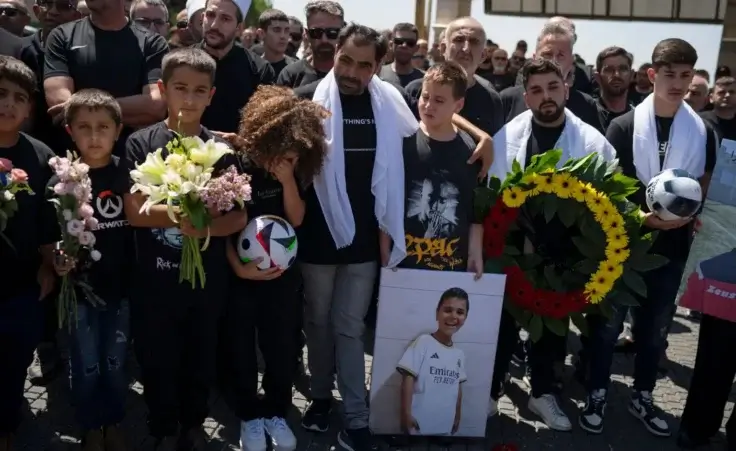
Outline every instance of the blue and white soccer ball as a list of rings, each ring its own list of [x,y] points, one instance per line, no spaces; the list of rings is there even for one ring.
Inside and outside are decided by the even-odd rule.
[[[298,248],[296,232],[287,220],[274,215],[264,215],[252,219],[241,233],[238,240],[237,251],[242,262],[247,263],[258,258],[264,258],[257,266],[263,270],[277,267],[284,270],[289,268],[295,262]]]
[[[649,210],[663,220],[667,221],[690,218],[696,214],[700,208],[703,201],[703,195],[701,186],[698,179],[683,169],[668,169],[660,173],[651,179],[646,188],[646,202]]]

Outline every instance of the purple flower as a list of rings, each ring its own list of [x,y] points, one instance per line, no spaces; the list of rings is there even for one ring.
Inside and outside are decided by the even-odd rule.
[[[222,212],[226,212],[232,210],[237,202],[240,206],[251,198],[250,176],[246,174],[239,174],[234,166],[230,166],[217,177],[210,180],[205,189],[201,194],[202,199],[208,208]]]

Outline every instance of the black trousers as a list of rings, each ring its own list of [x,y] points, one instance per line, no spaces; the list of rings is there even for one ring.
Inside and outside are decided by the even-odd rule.
[[[709,439],[717,433],[721,426],[725,408],[736,374],[736,323],[724,320],[708,315],[703,315],[700,324],[699,341],[693,373],[686,403],[680,427],[693,439]],[[730,451],[736,450],[736,415],[732,413],[726,427],[726,432]]]
[[[519,328],[514,318],[504,309],[502,309],[499,327],[499,332],[494,367],[491,390],[491,397],[496,401],[500,396],[505,378],[508,372],[511,359],[519,338]]]
[[[178,431],[201,427],[208,413],[210,392],[215,380],[218,319],[220,315],[222,300],[227,292],[227,284],[208,277],[206,288],[193,290],[189,284],[159,284],[153,280],[148,280],[148,286],[134,289],[131,298],[131,314],[132,326],[135,337],[135,351],[141,369],[145,400],[148,408],[148,426],[151,435],[157,438],[176,435]]]
[[[228,404],[243,422],[258,418],[286,417],[292,402],[292,387],[302,341],[293,332],[301,326],[303,304],[297,268],[292,268],[277,280],[240,283],[231,290],[224,320],[225,331],[223,347],[228,350],[228,357],[222,368],[230,368],[226,379]],[[258,364],[256,346],[260,348],[265,365],[262,383],[264,397],[258,397]]]
[[[532,396],[537,397],[554,392],[556,380],[555,369],[555,363],[561,361],[561,355],[566,354],[567,336],[559,336],[550,331],[545,329],[540,339],[536,342],[530,342],[528,364],[530,366],[531,376]]]

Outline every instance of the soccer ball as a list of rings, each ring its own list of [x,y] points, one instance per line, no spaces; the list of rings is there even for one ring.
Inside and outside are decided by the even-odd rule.
[[[237,248],[238,254],[242,262],[247,263],[260,257],[264,260],[257,265],[261,269],[267,269],[277,267],[281,269],[287,269],[294,263],[297,253],[297,237],[294,229],[285,219],[272,215],[264,215],[255,218],[249,222],[245,229],[240,234]]]
[[[703,200],[703,194],[700,184],[697,179],[687,171],[680,169],[668,169],[660,173],[651,179],[646,188],[646,202],[649,210],[665,221],[690,218],[699,210]]]

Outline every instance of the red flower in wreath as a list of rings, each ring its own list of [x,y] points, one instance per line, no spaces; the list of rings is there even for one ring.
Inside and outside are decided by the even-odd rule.
[[[519,213],[519,209],[506,206],[500,195],[488,214],[496,221],[507,226],[506,227],[512,223],[517,219]]]

